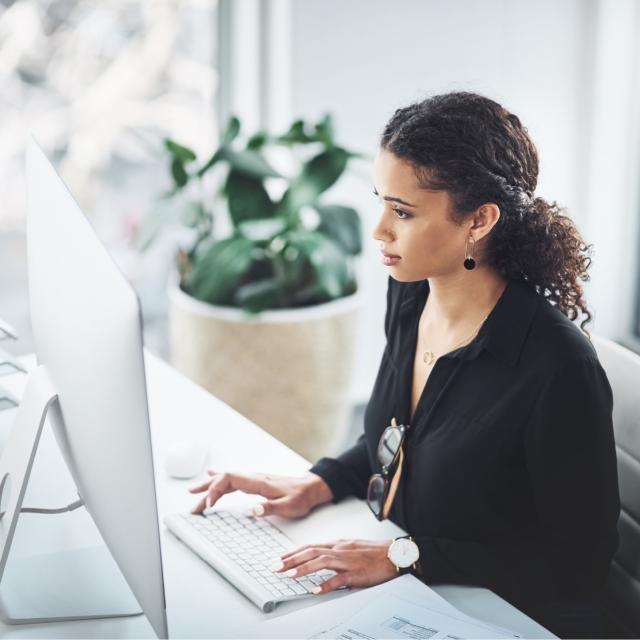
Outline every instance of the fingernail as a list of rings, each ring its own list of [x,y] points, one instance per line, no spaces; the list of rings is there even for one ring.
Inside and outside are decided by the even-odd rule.
[[[321,593],[322,589],[320,586],[317,586],[312,589],[312,593],[316,595],[320,593]]]
[[[295,569],[291,569],[281,574],[285,577],[289,577],[287,578],[293,577],[297,574],[297,570]]]
[[[281,570],[284,566],[283,562],[279,560],[275,560],[270,566],[271,571],[277,571]]]
[[[206,506],[206,508],[210,508],[211,506],[211,500],[208,496],[205,502]]]
[[[263,505],[259,504],[253,507],[253,514],[256,516],[263,516],[265,511]]]

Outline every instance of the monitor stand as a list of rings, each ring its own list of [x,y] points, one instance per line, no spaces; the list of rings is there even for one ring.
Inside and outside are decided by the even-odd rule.
[[[19,518],[49,518],[81,506],[81,501],[62,509],[23,509],[23,502],[48,409],[57,401],[57,395],[44,367],[40,366],[29,375],[25,392],[0,460],[0,619],[9,624],[20,624],[118,617],[139,615],[143,612],[116,563],[105,545],[60,551],[55,553],[10,554],[14,541]]]

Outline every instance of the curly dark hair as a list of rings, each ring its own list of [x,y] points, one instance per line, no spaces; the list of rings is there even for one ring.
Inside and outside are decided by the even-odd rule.
[[[586,245],[572,220],[566,214],[566,209],[534,195],[538,177],[538,153],[519,118],[491,99],[471,92],[452,92],[434,96],[395,111],[382,132],[380,147],[411,163],[423,188],[445,190],[450,193],[453,205],[450,215],[453,222],[460,224],[484,203],[495,203],[500,209],[500,218],[487,237],[484,259],[509,281],[521,281],[533,288],[574,322],[580,310],[586,317],[579,327],[590,337],[584,327],[593,318],[585,303],[581,281],[590,280],[587,271],[591,263],[592,245]]]

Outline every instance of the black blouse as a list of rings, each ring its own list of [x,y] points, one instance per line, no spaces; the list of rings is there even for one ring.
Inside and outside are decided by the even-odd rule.
[[[405,465],[389,518],[412,535],[421,549],[417,575],[427,583],[471,584],[487,587],[553,630],[555,613],[598,601],[618,540],[616,527],[620,508],[612,420],[612,394],[608,379],[588,338],[565,315],[525,284],[510,281],[474,341],[437,359],[415,410],[405,445]],[[336,502],[350,494],[364,499],[370,475],[381,470],[375,454],[380,435],[394,416],[398,423],[409,424],[413,370],[419,319],[429,292],[428,280],[403,284],[389,277],[385,326],[387,342],[366,413],[364,433],[356,444],[336,459],[322,458],[310,469],[328,483]]]

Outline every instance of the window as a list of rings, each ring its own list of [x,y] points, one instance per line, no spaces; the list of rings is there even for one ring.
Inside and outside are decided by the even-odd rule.
[[[156,310],[153,295],[145,296],[145,290],[157,289],[157,281],[147,287],[149,274],[157,273],[139,258],[131,243],[133,232],[170,183],[161,138],[171,136],[203,152],[212,148],[218,133],[214,99],[218,83],[215,65],[218,3],[214,0],[170,0],[101,2],[83,0],[0,0],[0,140],[0,203],[0,249],[5,263],[0,278],[4,299],[13,301],[11,309],[0,309],[28,340],[28,308],[24,272],[24,153],[26,134],[31,129],[60,172],[94,227],[141,294],[147,320],[152,321]],[[165,270],[170,262],[163,256]]]

